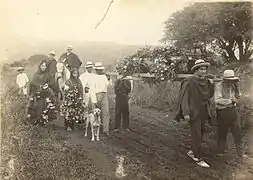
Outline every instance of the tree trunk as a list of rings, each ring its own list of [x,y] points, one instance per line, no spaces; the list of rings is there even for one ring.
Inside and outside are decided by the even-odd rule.
[[[235,55],[233,50],[231,49],[233,48],[229,48],[229,47],[225,49],[227,51],[229,58],[233,60],[237,60],[236,56]]]
[[[240,36],[238,37],[237,37],[236,41],[238,45],[239,53],[239,60],[242,62],[246,61],[244,54],[243,42],[243,38]]]

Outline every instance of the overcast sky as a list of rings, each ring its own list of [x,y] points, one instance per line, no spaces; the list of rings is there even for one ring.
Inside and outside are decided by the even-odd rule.
[[[4,0],[3,5],[4,17],[6,34],[7,33],[12,36],[21,36],[30,39],[34,38],[53,39],[55,40],[62,39],[87,40],[92,41],[110,41],[127,44],[154,44],[162,37],[163,33],[164,22],[172,12],[177,10],[182,7],[186,2],[186,0],[181,1],[163,0],[115,0],[104,22],[96,29],[94,28],[96,24],[102,17],[108,5],[111,0]]]
[[[156,44],[163,36],[164,21],[174,12],[184,7],[184,6],[191,1],[185,0],[115,0],[106,18],[100,26],[96,29],[94,28],[97,23],[102,17],[108,5],[111,0],[1,0],[0,8],[1,36],[0,48],[3,56],[5,49],[15,46],[19,39],[28,43],[38,38],[46,40],[62,40],[60,39],[87,41],[107,41],[125,44],[136,44],[140,45],[149,44]]]

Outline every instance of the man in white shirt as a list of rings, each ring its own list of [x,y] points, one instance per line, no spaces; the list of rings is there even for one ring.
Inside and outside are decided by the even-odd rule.
[[[86,67],[86,72],[84,72],[84,73],[80,75],[79,79],[80,79],[84,89],[83,93],[84,91],[85,93],[85,88],[87,84],[89,87],[89,91],[91,95],[92,93],[92,97],[96,96],[96,92],[94,91],[95,89],[95,77],[96,75],[92,72],[93,68],[93,63],[90,61],[89,60],[86,64],[85,69]],[[92,101],[95,105],[96,101],[93,97]]]
[[[27,96],[28,91],[27,93],[27,91],[29,79],[27,75],[24,71],[24,68],[23,67],[19,67],[17,71],[20,73],[17,75],[16,82],[19,88],[19,95],[23,94],[23,95]]]
[[[101,62],[96,62],[98,63],[95,63],[96,76],[95,91],[97,99],[97,105],[101,110],[101,117],[103,125],[103,129],[104,133],[109,134],[109,126],[110,122],[109,113],[109,107],[107,90],[109,83],[109,82],[105,74],[104,73],[104,68]]]

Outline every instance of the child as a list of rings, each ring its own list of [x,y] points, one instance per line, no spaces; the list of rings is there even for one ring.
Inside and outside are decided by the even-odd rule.
[[[20,73],[17,75],[16,82],[19,88],[19,95],[23,95],[22,94],[25,96],[27,96],[27,92],[28,94],[27,90],[29,79],[27,75],[24,71],[24,68],[23,67],[19,67],[17,71]]]

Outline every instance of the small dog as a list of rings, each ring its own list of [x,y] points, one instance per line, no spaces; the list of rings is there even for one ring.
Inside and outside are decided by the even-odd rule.
[[[88,114],[87,118],[86,125],[85,137],[87,137],[88,126],[90,122],[91,126],[92,137],[91,141],[94,141],[95,140],[95,136],[96,136],[96,140],[98,141],[100,140],[99,135],[101,122],[101,118],[100,116],[101,110],[99,108],[95,108],[92,113]]]

